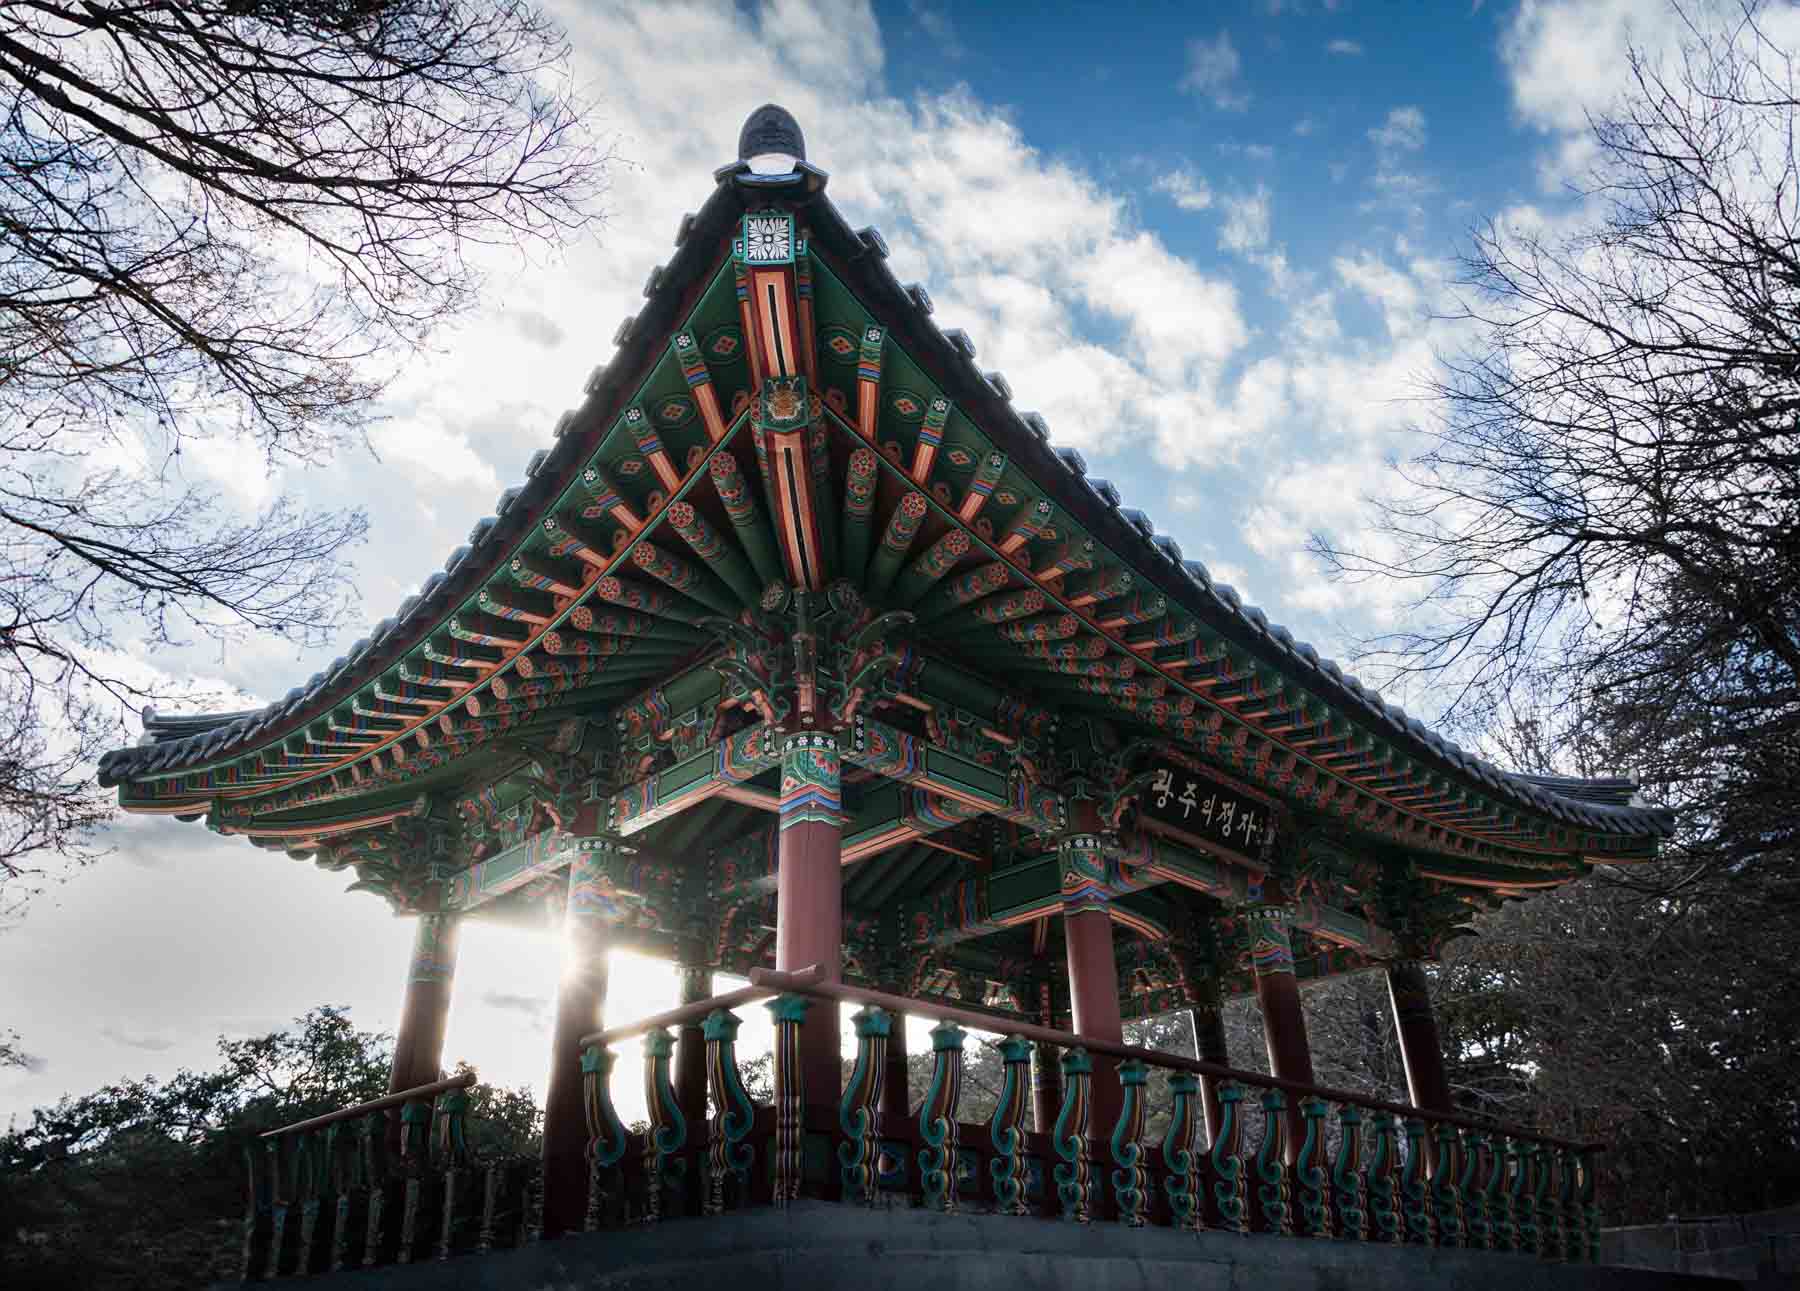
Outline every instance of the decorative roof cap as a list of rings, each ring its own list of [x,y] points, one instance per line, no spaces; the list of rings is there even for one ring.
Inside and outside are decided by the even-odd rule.
[[[750,114],[740,132],[738,147],[738,160],[747,162],[757,157],[774,154],[787,156],[802,162],[806,157],[803,133],[794,117],[783,107],[769,102]]]

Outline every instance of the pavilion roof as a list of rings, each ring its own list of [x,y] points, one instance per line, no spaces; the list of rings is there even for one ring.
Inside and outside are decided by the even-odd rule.
[[[1037,488],[1179,610],[1190,615],[1286,682],[1310,694],[1353,728],[1491,800],[1594,833],[1648,840],[1672,833],[1672,813],[1640,805],[1630,781],[1527,776],[1506,772],[1433,731],[1293,634],[1193,560],[1141,510],[1129,506],[1113,484],[1091,473],[1075,447],[1055,447],[1043,416],[1015,409],[1006,377],[978,366],[976,345],[964,331],[939,328],[925,288],[899,282],[887,264],[888,248],[875,228],[853,229],[825,194],[826,174],[802,161],[787,175],[758,175],[743,160],[716,172],[714,190],[699,212],[681,219],[671,262],[650,272],[641,309],[615,332],[616,353],[590,376],[583,405],[561,417],[548,447],[531,455],[520,484],[507,490],[420,590],[319,673],[260,710],[208,715],[145,714],[140,744],[108,753],[99,762],[100,783],[121,786],[214,768],[275,746],[340,707],[396,666],[501,569],[578,476],[642,381],[668,351],[668,340],[730,252],[730,238],[744,212],[779,199],[805,218],[812,246],[901,347]],[[204,811],[209,795],[196,792],[184,810]]]

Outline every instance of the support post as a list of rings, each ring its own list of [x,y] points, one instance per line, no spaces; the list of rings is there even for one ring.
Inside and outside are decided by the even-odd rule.
[[[892,1023],[885,1054],[886,1070],[881,1090],[881,1128],[885,1134],[902,1133],[910,1118],[910,1100],[908,1086],[908,1058],[906,1034],[907,1014],[896,1011],[890,1015]]]
[[[1201,999],[1190,1011],[1195,1039],[1195,1056],[1198,1060],[1225,1066],[1230,1065],[1229,1046],[1223,1016],[1218,979],[1215,974],[1203,987]],[[1218,1094],[1219,1079],[1209,1076],[1200,1076],[1199,1085],[1207,1142],[1211,1143],[1221,1130],[1223,1122],[1222,1109]]]
[[[817,963],[824,981],[839,982],[842,976],[841,763],[836,735],[823,732],[790,734],[783,739],[779,829],[776,947],[776,970],[795,971]],[[801,1030],[799,1059],[808,1100],[835,1107],[841,1086],[839,1010],[834,1002],[825,1002],[806,1017]]]
[[[460,919],[452,913],[424,912],[417,916],[402,1009],[397,1031],[388,1092],[392,1093],[436,1081],[441,1073],[443,1047],[460,935]],[[388,1114],[384,1138],[391,1155],[398,1155],[402,1130],[399,1108]]]
[[[564,929],[563,968],[558,990],[545,1104],[542,1186],[542,1229],[545,1237],[580,1230],[585,1212],[588,1176],[586,1115],[582,1082],[580,1037],[601,1027],[608,980],[607,950],[613,905],[602,853],[598,850],[580,852],[570,866]]]
[[[1275,906],[1252,906],[1247,912],[1250,930],[1250,953],[1258,999],[1262,1010],[1267,1053],[1272,1073],[1279,1078],[1309,1084],[1316,1084],[1291,947],[1288,910]],[[1305,1128],[1298,1098],[1290,1098],[1286,1107],[1286,1154],[1291,1165],[1304,1140]]]
[[[1443,1057],[1440,1034],[1431,1003],[1427,981],[1421,961],[1412,957],[1389,962],[1386,973],[1397,1037],[1408,1084],[1409,1099],[1414,1106],[1426,1111],[1451,1112],[1453,1108]]]
[[[1038,1044],[1031,1048],[1031,1077],[1033,1124],[1037,1133],[1048,1136],[1052,1133],[1062,1105],[1061,1050],[1052,1045]],[[1050,1029],[1058,1029],[1058,1019],[1053,1005],[1054,991],[1049,969],[1045,966],[1039,986],[1039,1024]]]
[[[704,1126],[707,1120],[707,1079],[706,1040],[703,1033],[703,1020],[696,1019],[679,1027],[674,1079],[677,1104],[690,1127]],[[712,970],[702,962],[696,948],[686,948],[677,967],[680,1004],[685,1006],[706,1000],[713,995]]]
[[[1082,1036],[1119,1043],[1123,1038],[1111,915],[1103,908],[1089,908],[1066,912],[1064,918],[1074,1031]],[[1100,1127],[1111,1127],[1117,1120],[1123,1098],[1115,1060],[1099,1058],[1092,1061],[1091,1113],[1087,1123],[1096,1133]]]

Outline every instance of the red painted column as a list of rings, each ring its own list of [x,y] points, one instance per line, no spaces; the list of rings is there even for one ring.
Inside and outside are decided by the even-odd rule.
[[[1081,1036],[1115,1042],[1123,1040],[1117,969],[1113,951],[1111,915],[1105,908],[1085,908],[1064,913],[1064,926],[1071,997],[1073,1030]],[[1123,1101],[1115,1060],[1094,1054],[1090,1137],[1103,1141],[1110,1138]]]
[[[1252,906],[1245,912],[1249,922],[1251,960],[1263,1018],[1266,1050],[1273,1075],[1306,1084],[1316,1084],[1291,947],[1288,912],[1279,906]],[[1294,1161],[1305,1132],[1297,1096],[1287,1096],[1287,1136],[1284,1146],[1288,1162]]]
[[[818,731],[788,735],[783,740],[779,831],[776,946],[776,970],[795,971],[817,964],[828,982],[842,980],[842,893],[840,756],[835,735]],[[820,1001],[809,1011],[801,1030],[800,1051],[806,1103],[835,1105],[841,1091],[839,1010],[834,1002]]]
[[[1413,1105],[1428,1111],[1451,1112],[1453,1107],[1443,1056],[1441,1038],[1432,1007],[1427,979],[1421,961],[1411,958],[1389,962],[1386,972],[1399,1045],[1408,1083],[1409,1099]]]
[[[571,865],[564,925],[563,969],[557,995],[545,1105],[543,1144],[543,1230],[546,1237],[580,1229],[585,1211],[588,1176],[586,1153],[588,1135],[580,1068],[581,1036],[601,1028],[608,981],[607,953],[613,906],[604,866],[604,851],[582,851]]]
[[[440,1078],[443,1046],[459,941],[460,919],[449,913],[429,912],[418,915],[389,1083],[389,1093],[433,1082]]]

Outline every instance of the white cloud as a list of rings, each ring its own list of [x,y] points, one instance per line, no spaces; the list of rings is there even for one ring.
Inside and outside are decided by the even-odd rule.
[[[1271,195],[1267,185],[1259,184],[1253,191],[1235,194],[1224,199],[1225,220],[1218,239],[1221,249],[1241,254],[1262,249],[1269,244],[1271,217]]]
[[[1414,105],[1392,108],[1382,126],[1369,130],[1368,136],[1378,149],[1388,152],[1412,152],[1422,148],[1426,140],[1426,121],[1423,111]]]
[[[1205,210],[1213,206],[1214,194],[1203,176],[1189,168],[1184,168],[1158,175],[1152,182],[1152,189],[1168,196],[1182,210],[1192,212]]]
[[[940,53],[953,60],[959,60],[965,56],[967,51],[956,30],[947,8],[934,8],[917,0],[912,0],[910,11],[921,29],[936,45]]]
[[[1331,40],[1326,47],[1328,53],[1339,56],[1360,56],[1365,52],[1362,44],[1353,40],[1340,38]]]
[[[1310,115],[1297,120],[1292,128],[1292,133],[1301,137],[1309,136],[1314,133],[1317,127],[1316,121]]]
[[[1182,90],[1210,100],[1219,110],[1242,111],[1248,107],[1251,96],[1237,85],[1241,67],[1241,60],[1228,32],[1222,30],[1213,40],[1191,39],[1187,47],[1188,67],[1178,86]]]

